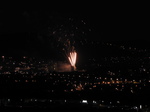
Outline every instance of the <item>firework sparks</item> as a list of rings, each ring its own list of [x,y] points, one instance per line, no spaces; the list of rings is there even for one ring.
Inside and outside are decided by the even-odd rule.
[[[75,67],[77,57],[77,53],[74,51],[75,52],[70,52],[70,55],[68,57],[70,63],[74,70],[76,70],[76,65]]]
[[[65,60],[67,60],[71,66],[71,67],[73,71],[76,70],[76,67],[77,53],[75,49],[78,43],[78,40],[84,40],[87,35],[91,30],[86,22],[87,21],[81,20],[70,18],[62,18],[64,17],[59,18],[59,17],[60,16],[56,17],[55,16],[51,18],[51,22],[49,23],[52,23],[50,27],[49,25],[49,38],[51,43],[51,47],[55,50],[60,51],[61,55],[58,56],[58,57],[62,59],[62,55]],[[77,44],[76,42],[77,39]]]

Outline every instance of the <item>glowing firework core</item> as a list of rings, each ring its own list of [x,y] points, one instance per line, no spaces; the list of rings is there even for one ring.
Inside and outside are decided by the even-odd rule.
[[[76,67],[75,65],[76,63],[77,54],[74,50],[74,52],[70,52],[69,56],[68,57],[69,60],[71,65],[74,69],[75,71]]]

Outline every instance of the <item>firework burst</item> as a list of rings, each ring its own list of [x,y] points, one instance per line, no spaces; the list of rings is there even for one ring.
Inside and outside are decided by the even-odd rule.
[[[70,52],[70,53],[68,57],[69,60],[71,65],[73,68],[73,70],[76,70],[76,64],[77,54],[74,50],[74,52]]]
[[[71,18],[56,17],[56,18],[51,19],[51,23],[52,23],[50,27],[49,28],[49,34],[50,40],[52,44],[51,46],[57,51],[60,51],[61,55],[59,55],[61,59],[62,53],[66,59],[67,60],[68,60],[71,65],[73,70],[77,70],[76,69],[77,53],[75,49],[75,44],[78,44],[80,39],[84,39],[87,35],[87,33],[91,31],[91,29],[89,29],[85,21]],[[74,42],[77,40],[77,43]]]
[[[65,53],[65,55],[69,61],[73,69],[73,71],[76,70],[76,64],[77,56],[77,52],[75,51],[75,47],[73,46],[75,42],[71,43],[70,40],[67,40],[65,44],[64,43],[65,48],[63,48],[63,49]]]

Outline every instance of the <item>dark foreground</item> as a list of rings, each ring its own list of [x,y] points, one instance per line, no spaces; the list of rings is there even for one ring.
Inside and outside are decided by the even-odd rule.
[[[76,111],[83,112],[147,112],[143,110],[127,109],[126,110],[119,108],[112,108],[114,109],[110,108],[112,109],[104,108],[97,108],[89,106],[75,106],[77,105],[72,106],[66,105],[67,106],[59,105],[54,105],[56,106],[44,107],[1,107],[0,111],[4,112],[3,111],[23,112],[32,111],[37,112],[35,111],[46,112],[51,112],[49,111],[54,112],[52,111],[57,112],[57,111],[72,112],[78,112]]]
[[[133,79],[130,77],[111,76],[110,75],[106,76],[102,76],[97,73],[75,72],[70,73],[62,73],[28,74],[0,74],[0,87],[1,91],[0,100],[0,111],[16,111],[20,112],[21,111],[25,112],[30,111],[40,111],[44,112],[53,111],[66,111],[68,112],[73,111],[78,112],[76,111],[91,112],[146,112],[149,108],[150,100],[149,93],[150,82],[149,78],[139,78]]]

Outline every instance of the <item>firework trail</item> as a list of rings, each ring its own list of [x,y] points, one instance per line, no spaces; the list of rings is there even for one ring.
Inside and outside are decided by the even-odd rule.
[[[68,39],[64,45],[66,47],[64,48],[63,49],[65,53],[65,55],[68,59],[73,69],[73,71],[76,70],[76,64],[77,56],[77,52],[75,51],[75,47],[73,46],[75,42],[73,44],[72,42],[72,46],[70,40]]]
[[[73,67],[73,70],[76,70],[76,62],[77,54],[74,50],[74,52],[70,52],[70,54],[68,58],[72,67]]]

